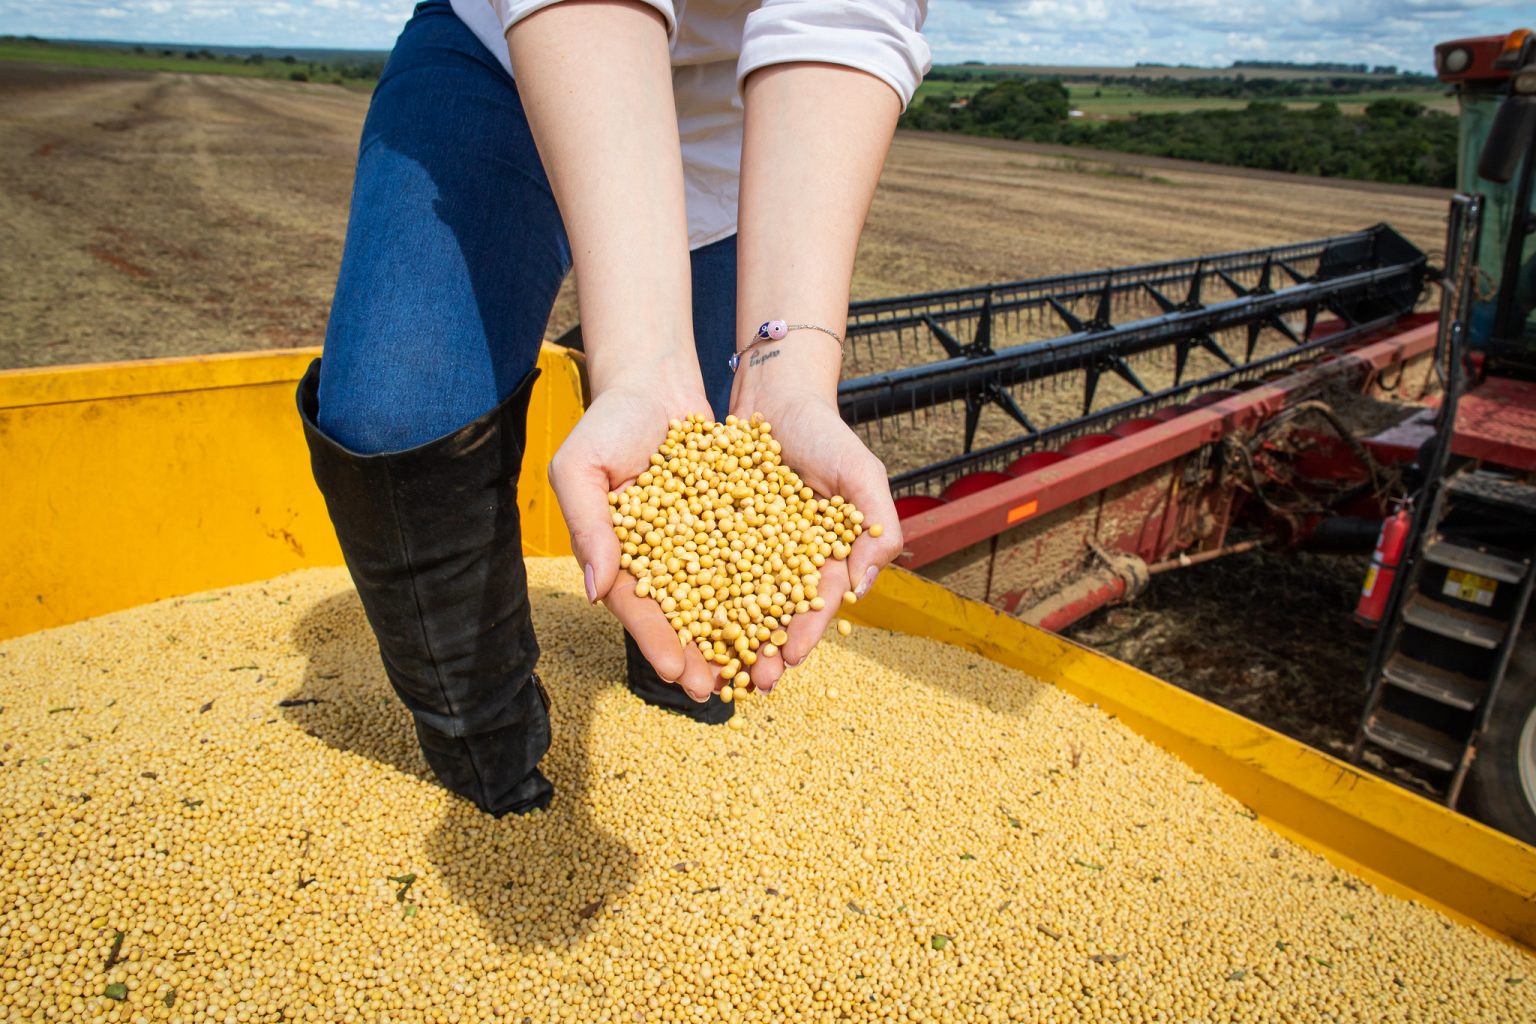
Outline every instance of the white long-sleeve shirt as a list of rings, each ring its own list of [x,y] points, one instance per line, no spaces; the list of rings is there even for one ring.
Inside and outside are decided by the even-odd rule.
[[[739,83],[751,72],[766,65],[798,61],[834,63],[856,68],[884,80],[907,104],[931,64],[931,51],[919,32],[926,14],[927,0],[764,0],[744,3],[727,0],[644,0],[660,12],[668,25],[674,91],[681,142],[690,245],[694,249],[729,236],[736,230],[743,114]],[[454,11],[512,74],[504,33],[521,18],[561,0],[451,0]]]

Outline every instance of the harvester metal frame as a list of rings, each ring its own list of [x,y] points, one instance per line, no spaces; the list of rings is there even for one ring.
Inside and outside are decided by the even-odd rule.
[[[844,421],[883,437],[889,422],[920,429],[920,415],[946,403],[964,404],[966,451],[891,476],[906,543],[900,562],[1029,621],[1059,630],[1104,604],[1130,598],[1146,585],[1152,565],[1166,566],[1173,558],[1208,558],[1227,547],[1229,531],[1249,498],[1280,518],[1292,542],[1314,526],[1325,508],[1294,516],[1268,490],[1296,486],[1340,504],[1362,497],[1367,516],[1380,496],[1382,474],[1318,396],[1329,388],[1368,389],[1391,367],[1426,357],[1434,339],[1429,327],[1397,338],[1431,275],[1424,254],[1387,225],[1335,237],[1177,261],[855,303],[848,335],[870,361],[908,353],[908,339],[940,354],[939,359],[843,380],[838,397]],[[1058,380],[1081,381],[1083,415],[1038,425],[1012,392]],[[972,451],[981,410],[998,405],[1018,427],[1013,436]],[[1150,387],[1130,361],[1171,349],[1172,375]],[[1134,395],[1095,410],[1092,406],[1103,373],[1123,377]],[[1001,334],[1024,327],[1066,326],[1067,333],[999,348]],[[1300,428],[1295,412],[1318,413],[1340,436],[1331,438]],[[1359,482],[1343,488],[1306,480],[1307,461],[1325,464],[1329,477]],[[1197,349],[1214,355],[1196,372],[1189,356]],[[1308,454],[1294,470],[1285,462],[1298,451]],[[1231,294],[1209,302],[1214,286]]]

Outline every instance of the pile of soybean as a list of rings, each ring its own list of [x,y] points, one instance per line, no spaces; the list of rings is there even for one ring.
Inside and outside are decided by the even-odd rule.
[[[494,821],[429,781],[406,713],[387,687],[362,613],[343,570],[317,570],[134,610],[0,644],[0,1002],[8,1021],[693,1021],[1528,1021],[1536,1018],[1536,972],[1525,954],[1357,880],[1263,828],[1238,804],[1098,710],[965,651],[870,630],[827,642],[766,701],[737,705],[732,727],[709,727],[642,705],[625,691],[618,627],[584,600],[576,568],[565,558],[529,563],[555,738],[544,768],[558,789],[550,811]]]

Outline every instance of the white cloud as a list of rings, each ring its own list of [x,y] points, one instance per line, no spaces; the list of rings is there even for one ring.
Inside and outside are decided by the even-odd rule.
[[[932,0],[927,33],[939,61],[977,60],[1046,64],[1128,65],[1139,61],[1224,65],[1235,59],[1254,59],[1382,64],[1429,70],[1434,43],[1459,36],[1502,33],[1533,21],[1529,6],[1492,0],[1290,0],[1282,5],[1265,0],[1106,0],[1065,4],[1051,0]]]
[[[210,0],[54,0],[0,0],[0,34],[35,35],[52,38],[108,38],[128,41],[194,44],[389,49],[414,7],[414,0],[309,0],[305,2]]]
[[[1288,0],[1280,5],[1266,0],[931,0],[927,35],[940,62],[976,59],[1002,63],[1126,65],[1141,61],[1224,65],[1234,59],[1321,60],[1349,63],[1385,63],[1428,70],[1434,43],[1457,36],[1502,33],[1533,21],[1530,5],[1488,0]],[[117,38],[131,41],[240,45],[281,45],[373,49],[389,48],[411,11],[415,0],[309,0],[305,2],[210,0],[0,0],[0,32],[62,38]]]

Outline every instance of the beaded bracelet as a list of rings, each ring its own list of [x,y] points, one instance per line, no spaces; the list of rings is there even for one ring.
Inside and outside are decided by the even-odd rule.
[[[765,341],[783,339],[789,331],[806,329],[819,331],[829,336],[841,346],[844,339],[834,331],[822,325],[807,323],[798,323],[790,324],[778,319],[765,322],[758,329],[752,342],[745,348],[734,353],[728,360],[728,365],[733,372],[738,369],[741,357]]]

